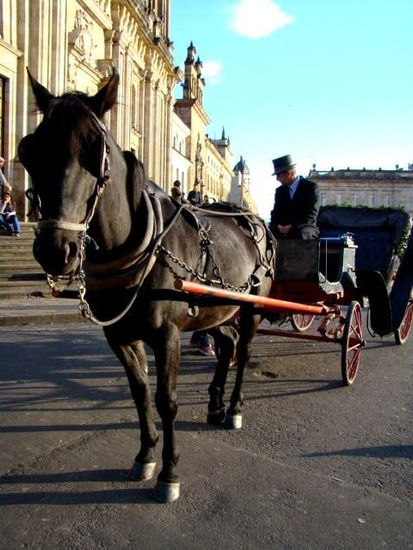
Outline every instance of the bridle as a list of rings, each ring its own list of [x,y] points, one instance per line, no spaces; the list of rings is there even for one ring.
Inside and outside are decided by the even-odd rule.
[[[48,219],[38,221],[37,226],[38,230],[45,228],[49,228],[74,231],[78,231],[84,234],[83,239],[84,240],[91,221],[94,215],[98,201],[106,187],[110,182],[110,149],[107,140],[107,131],[106,127],[92,111],[90,111],[94,124],[98,130],[101,138],[101,150],[99,166],[99,171],[95,187],[91,204],[86,213],[85,220],[81,223],[70,222],[63,220]],[[37,196],[39,207],[41,213],[41,205]]]
[[[99,324],[104,324],[93,317],[90,307],[85,298],[86,292],[85,274],[83,269],[83,265],[86,257],[86,243],[90,238],[87,233],[91,221],[95,213],[97,204],[105,189],[111,180],[110,175],[110,148],[107,141],[107,128],[91,110],[90,112],[93,123],[97,129],[101,139],[101,147],[99,165],[99,171],[96,182],[91,203],[87,210],[85,218],[83,222],[77,223],[64,220],[52,219],[38,219],[36,233],[46,228],[74,231],[78,231],[79,245],[79,261],[75,271],[69,277],[68,286],[74,281],[77,285],[80,302],[79,309],[83,316],[90,319]],[[54,296],[59,296],[62,290],[57,283],[61,277],[56,278],[46,272],[47,282]],[[36,201],[41,215],[41,203],[38,194],[33,190],[33,199]],[[114,323],[126,313],[124,312],[112,322]]]

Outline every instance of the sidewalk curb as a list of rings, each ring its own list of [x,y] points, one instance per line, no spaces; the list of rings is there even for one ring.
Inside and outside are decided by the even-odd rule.
[[[65,313],[55,312],[57,313],[44,314],[12,315],[4,318],[0,318],[0,327],[22,325],[38,325],[65,324],[77,322],[88,322],[78,313]]]

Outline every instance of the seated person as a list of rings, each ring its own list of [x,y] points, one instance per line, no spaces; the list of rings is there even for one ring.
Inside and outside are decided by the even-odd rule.
[[[319,193],[317,184],[301,176],[297,176],[295,165],[290,155],[287,155],[273,160],[274,170],[274,174],[281,185],[276,189],[275,194],[274,206],[271,214],[270,229],[276,238],[281,239],[285,238],[298,239],[314,239],[318,237],[319,231],[316,225],[317,216],[319,209]]]
[[[3,195],[3,200],[0,206],[0,223],[6,227],[9,231],[17,237],[19,237],[21,233],[20,225],[17,216],[14,204],[12,201],[11,193],[7,190]]]
[[[183,193],[181,189],[181,183],[179,180],[175,180],[171,189],[171,193],[170,194],[173,199],[180,203],[184,202],[183,199]]]
[[[202,197],[200,191],[200,184],[199,182],[195,182],[193,186],[193,188],[188,194],[187,199],[192,205],[196,206],[200,206],[202,202]]]

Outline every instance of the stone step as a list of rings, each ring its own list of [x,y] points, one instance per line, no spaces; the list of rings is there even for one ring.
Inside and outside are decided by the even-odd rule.
[[[48,298],[30,296],[13,299],[0,299],[0,326],[23,325],[56,324],[66,324],[72,322],[86,322],[79,313],[78,306],[78,301],[64,298]]]
[[[13,237],[0,237],[0,251],[21,250],[26,250],[32,254],[33,242],[33,238],[29,237],[25,238],[23,237],[19,238]]]
[[[0,287],[0,299],[14,299],[27,297],[31,296],[48,298],[52,296],[50,291],[45,283],[43,286],[18,286],[6,288]]]
[[[0,253],[0,262],[5,264],[22,263],[25,265],[36,265],[39,271],[41,270],[41,266],[35,259],[32,254],[28,254],[27,252],[19,253],[18,254],[17,250],[15,254],[7,253]]]
[[[43,297],[47,298],[51,297],[51,292],[46,282],[46,276],[40,265],[35,259],[32,252],[33,241],[35,236],[33,231],[34,223],[22,223],[22,236],[18,238],[6,235],[0,231],[0,301],[4,301],[16,299],[24,299],[28,297]],[[77,296],[77,288],[72,285],[63,291],[61,297],[68,297]],[[68,280],[63,280],[60,286],[64,288]]]
[[[35,279],[31,280],[29,279],[23,280],[8,278],[0,278],[0,289],[4,289],[13,288],[17,286],[32,287],[38,288],[39,287],[47,284],[45,279],[41,280],[42,279]]]
[[[37,271],[39,272],[27,273],[0,273],[0,281],[38,281],[45,280],[46,276],[43,272]]]
[[[25,273],[29,272],[32,273],[39,272],[40,267],[38,263],[33,263],[25,261],[15,261],[11,262],[6,263],[0,262],[0,273],[7,273],[11,274],[16,273]]]
[[[4,305],[6,318],[0,319],[0,326],[8,324],[47,323],[71,322],[81,320],[77,310],[77,300],[62,299],[77,296],[76,288],[72,286],[62,292],[61,297],[57,299],[52,297],[50,289],[46,282],[46,276],[41,267],[35,259],[32,250],[35,235],[33,230],[36,224],[30,223],[21,223],[22,231],[21,237],[10,236],[5,232],[0,230],[0,304]],[[9,311],[7,304],[13,304]]]

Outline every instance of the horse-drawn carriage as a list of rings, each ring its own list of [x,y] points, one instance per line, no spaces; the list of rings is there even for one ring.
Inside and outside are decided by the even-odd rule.
[[[360,359],[360,351],[363,345],[360,308],[367,305],[369,331],[381,337],[393,333],[398,344],[404,343],[408,336],[412,320],[413,304],[410,295],[407,264],[411,261],[411,250],[405,251],[411,221],[407,213],[399,209],[379,209],[330,206],[321,208],[318,218],[320,237],[317,241],[279,241],[276,275],[271,293],[272,297],[308,303],[320,302],[325,305],[334,304],[347,307],[346,317],[337,324],[337,318],[324,317],[318,329],[324,339],[332,339],[342,345],[342,374],[344,383],[348,385],[354,383]],[[312,323],[314,315],[304,315],[292,322],[299,331],[306,330]],[[400,258],[405,253],[403,268],[399,271]],[[329,324],[335,327],[330,333],[327,328]]]
[[[281,324],[290,319],[295,331],[289,331],[271,328],[259,328],[257,333],[301,339],[334,342],[341,344],[341,366],[344,385],[351,385],[355,380],[360,362],[361,350],[365,344],[363,337],[361,308],[366,306],[370,333],[380,336],[394,334],[397,343],[402,344],[407,340],[411,327],[413,312],[413,300],[411,296],[412,278],[412,236],[406,248],[410,227],[410,220],[407,213],[399,209],[379,209],[330,206],[321,208],[318,218],[320,238],[316,240],[279,240],[277,246],[275,275],[269,298],[256,299],[250,295],[243,297],[234,292],[228,292],[188,282],[178,282],[177,286],[183,290],[231,299],[240,303],[245,300],[263,308],[265,317],[275,324]],[[305,333],[317,316],[319,322],[316,335]]]
[[[209,423],[240,427],[243,401],[242,391],[243,375],[251,354],[251,342],[269,302],[277,302],[277,308],[289,312],[324,316],[324,333],[314,337],[344,341],[347,384],[354,380],[362,347],[360,297],[368,297],[372,310],[382,296],[376,267],[371,278],[357,264],[357,249],[338,227],[334,236],[301,245],[303,260],[298,279],[289,281],[287,275],[296,256],[293,245],[285,243],[278,248],[278,263],[275,267],[273,239],[263,221],[250,213],[234,212],[226,207],[217,213],[206,212],[198,218],[167,195],[162,189],[146,180],[143,167],[131,153],[122,151],[104,123],[104,115],[114,106],[120,77],[115,70],[107,83],[93,96],[75,92],[56,97],[28,74],[37,105],[44,116],[38,127],[20,141],[18,152],[20,160],[31,175],[31,194],[39,219],[33,251],[51,281],[63,276],[78,284],[81,313],[102,326],[108,343],[124,367],[139,418],[140,445],[132,470],[133,479],[150,479],[155,471],[155,447],[159,438],[153,414],[145,344],[154,350],[157,373],[156,405],[163,427],[162,467],[158,476],[155,496],[164,503],[176,500],[180,494],[176,468],[179,456],[176,443],[174,423],[177,412],[177,377],[180,359],[180,332],[206,329],[212,332],[219,352],[215,373],[209,388],[208,419]],[[412,238],[411,237],[390,294],[391,314],[373,320],[382,335],[390,330],[397,331],[401,342],[407,337],[411,321]],[[234,387],[227,408],[224,399],[228,370],[236,345],[237,367]],[[193,284],[201,294],[228,293],[225,298],[204,300],[183,290],[188,290]],[[239,311],[238,338],[226,323]],[[268,298],[273,280],[277,281],[273,291],[295,301]],[[293,287],[308,290],[297,304],[296,295],[286,292]],[[350,303],[346,321],[339,305]],[[235,301],[228,298],[228,294],[235,294]]]

